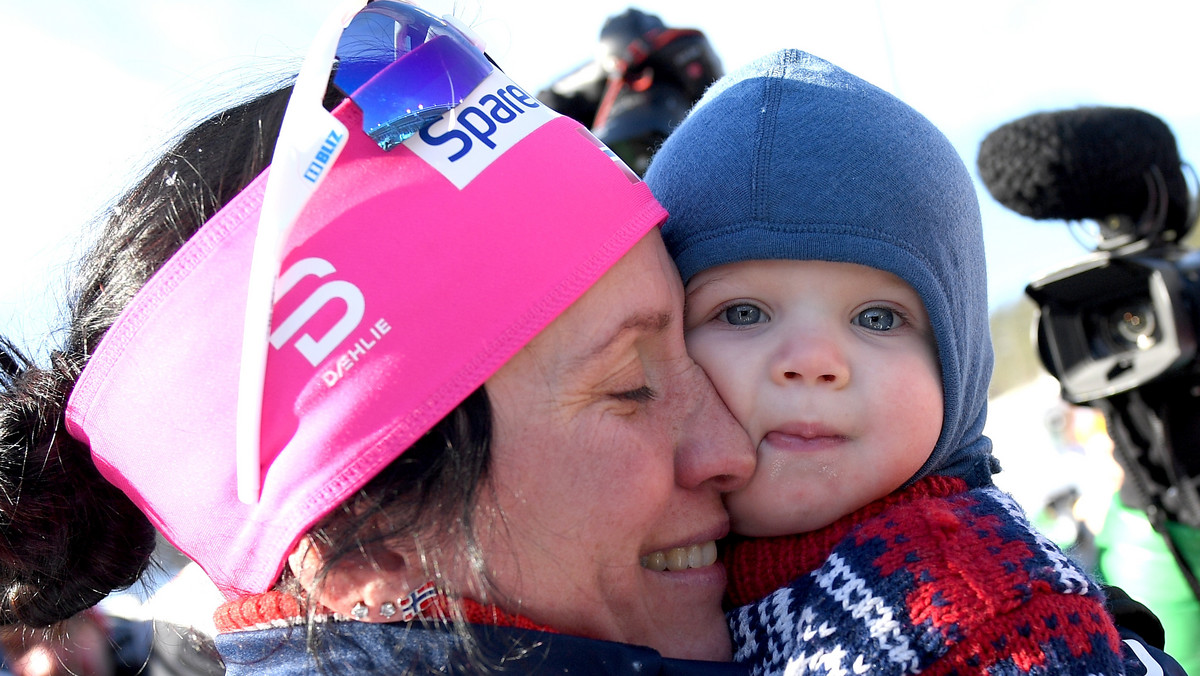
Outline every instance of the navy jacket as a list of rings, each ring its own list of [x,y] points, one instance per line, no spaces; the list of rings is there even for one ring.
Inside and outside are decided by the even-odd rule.
[[[322,625],[320,652],[324,661],[320,669],[306,648],[306,630],[304,626],[286,627],[228,633],[216,637],[217,648],[225,659],[227,674],[426,674],[433,673],[466,674],[490,673],[619,676],[625,674],[643,676],[742,676],[749,673],[745,665],[666,659],[653,649],[625,644],[520,629],[474,626],[479,640],[478,653],[467,653],[455,633],[413,625],[330,622]]]
[[[642,676],[743,676],[749,673],[747,665],[668,659],[649,648],[559,634],[507,628],[475,627],[479,634],[479,653],[468,655],[455,635],[444,631],[400,624],[373,624],[338,621],[324,626],[322,649],[325,661],[320,670],[306,648],[306,629],[302,626],[220,634],[216,639],[229,675],[248,674],[424,674],[435,673],[458,674],[500,673],[546,675],[603,676],[637,675]],[[1125,640],[1126,676],[1187,676],[1177,662],[1127,629],[1120,629]]]

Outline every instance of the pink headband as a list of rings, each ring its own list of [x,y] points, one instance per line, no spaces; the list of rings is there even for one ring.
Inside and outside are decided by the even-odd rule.
[[[66,418],[70,435],[90,445],[96,467],[144,511],[165,537],[202,567],[229,598],[271,588],[290,552],[312,525],[354,493],[464,399],[586,290],[638,240],[667,217],[644,184],[579,124],[544,107],[497,70],[463,104],[417,136],[385,153],[361,131],[361,112],[349,100],[335,113],[351,131],[347,146],[288,238],[276,295],[263,417],[261,498],[255,506],[237,500],[235,470],[235,408],[249,263],[266,174],[260,176],[195,234],[139,292],[99,345],[70,397]]]

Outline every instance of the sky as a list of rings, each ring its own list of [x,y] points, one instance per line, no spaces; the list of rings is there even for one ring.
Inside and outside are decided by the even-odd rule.
[[[956,146],[978,183],[989,262],[989,291],[992,308],[1018,299],[1026,282],[1086,254],[1063,222],[1032,222],[998,206],[978,181],[975,164],[979,143],[995,127],[1033,112],[1089,105],[1135,106],[1158,115],[1174,129],[1184,160],[1200,158],[1200,97],[1195,90],[1195,32],[1200,23],[1200,4],[1190,0],[1109,1],[1025,0],[970,2],[959,0],[746,0],[736,3],[695,0],[431,0],[424,5],[438,13],[455,13],[488,41],[488,51],[515,81],[535,92],[593,56],[604,20],[632,6],[658,15],[669,26],[704,30],[727,71],[781,47],[798,47],[826,59],[899,96],[936,123]],[[0,333],[42,351],[60,310],[70,263],[86,241],[86,226],[183,125],[223,106],[238,89],[262,80],[265,74],[293,71],[316,30],[334,3],[329,0],[153,0],[59,0],[52,7],[36,0],[0,1],[0,61],[8,66],[6,104],[0,112],[6,133],[0,176],[5,263],[0,266]]]

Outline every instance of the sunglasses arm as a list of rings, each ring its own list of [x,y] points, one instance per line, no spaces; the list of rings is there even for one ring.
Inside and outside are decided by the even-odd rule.
[[[236,440],[237,493],[242,503],[257,504],[261,489],[261,427],[271,314],[275,298],[275,283],[279,273],[287,234],[325,175],[324,169],[331,165],[344,147],[348,136],[348,129],[322,106],[340,35],[355,14],[367,4],[365,0],[345,0],[339,8],[326,19],[310,48],[296,81],[285,113],[264,192],[250,270],[239,376]]]

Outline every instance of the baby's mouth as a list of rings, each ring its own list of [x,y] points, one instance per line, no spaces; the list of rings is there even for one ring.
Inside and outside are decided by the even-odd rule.
[[[717,546],[715,541],[709,541],[705,543],[668,549],[654,552],[641,558],[641,566],[652,571],[661,572],[666,570],[677,571],[708,566],[713,564],[717,559]]]

